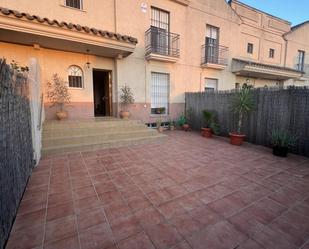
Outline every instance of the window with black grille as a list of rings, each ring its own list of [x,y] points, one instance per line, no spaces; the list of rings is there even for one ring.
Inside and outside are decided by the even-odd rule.
[[[151,75],[151,114],[168,114],[169,110],[169,74],[160,73],[152,72]]]
[[[65,0],[65,2],[66,6],[78,9],[82,9],[82,0]]]
[[[69,85],[69,87],[74,88],[83,88],[83,73],[81,68],[77,66],[70,66],[69,71],[68,79]]]
[[[152,51],[158,53],[165,55],[169,54],[169,34],[170,24],[169,26],[170,19],[169,12],[156,8],[152,7],[151,10],[151,43]]]

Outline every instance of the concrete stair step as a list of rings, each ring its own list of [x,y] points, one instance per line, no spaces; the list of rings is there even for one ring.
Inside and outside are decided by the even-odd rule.
[[[158,133],[157,135],[149,136],[132,137],[123,139],[112,139],[108,141],[102,141],[98,143],[85,143],[73,144],[57,146],[43,147],[42,152],[43,156],[55,154],[60,154],[79,151],[89,151],[99,149],[113,148],[117,147],[147,143],[156,142],[160,141],[162,139],[166,138],[166,135],[160,134]]]
[[[116,130],[108,132],[109,133],[103,132],[98,134],[75,134],[74,135],[66,134],[62,136],[46,137],[44,136],[42,141],[43,147],[57,146],[66,145],[71,145],[87,143],[98,143],[113,140],[120,139],[118,140],[142,137],[150,136],[149,137],[158,135],[158,131],[149,129],[145,128],[147,129],[142,129],[130,131],[127,130],[121,131]],[[93,133],[97,131],[93,130]]]
[[[141,121],[135,120],[111,120],[109,121],[75,121],[77,122],[71,121],[62,121],[64,122],[58,121],[46,122],[44,125],[44,131],[52,131],[66,129],[76,129],[99,128],[118,127],[139,126],[146,126]]]
[[[108,127],[90,128],[66,128],[60,129],[44,130],[43,133],[43,139],[74,136],[91,136],[95,135],[112,134],[116,132],[131,132],[145,130],[145,128],[148,130],[152,130],[143,125],[133,125],[129,126],[127,125],[125,126]]]

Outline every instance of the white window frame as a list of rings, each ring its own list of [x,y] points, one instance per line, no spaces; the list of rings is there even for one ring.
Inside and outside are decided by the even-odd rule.
[[[70,67],[69,65],[68,72],[68,84],[70,89],[84,89],[84,75],[83,71],[81,67],[76,65],[71,65]],[[81,87],[78,87],[70,86],[70,76],[74,76],[81,77]]]
[[[218,86],[219,80],[215,78],[205,78],[205,82],[204,89],[206,91],[211,91],[209,90],[216,91],[218,90]],[[214,83],[213,85],[208,83]],[[211,81],[213,82],[210,82]]]
[[[83,0],[78,0],[80,5],[80,8],[75,7],[73,6],[67,5],[67,0],[63,0],[63,2],[64,6],[70,8],[78,10],[83,10]]]
[[[151,72],[151,107],[150,105],[151,110],[150,111],[151,115],[168,115],[169,113],[170,93],[170,74],[168,73],[156,72]],[[165,108],[165,112],[163,113],[156,113],[155,111],[156,107],[157,109],[161,108]],[[166,82],[164,82],[164,77],[166,80]]]

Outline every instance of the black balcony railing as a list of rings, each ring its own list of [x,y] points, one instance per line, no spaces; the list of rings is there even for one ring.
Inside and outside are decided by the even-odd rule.
[[[175,57],[179,57],[180,55],[179,45],[180,35],[169,32],[164,29],[159,28],[152,26],[151,28],[146,31],[146,55],[148,55],[152,53],[161,55],[166,56]]]
[[[228,51],[229,51],[228,47],[210,44],[206,44],[202,46],[202,64],[209,64],[228,65]]]

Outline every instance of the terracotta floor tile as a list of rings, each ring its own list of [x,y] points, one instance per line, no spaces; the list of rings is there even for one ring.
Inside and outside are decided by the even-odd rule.
[[[112,221],[111,224],[112,231],[117,242],[118,241],[119,241],[129,237],[140,232],[141,232],[142,229],[138,221],[134,215],[130,215],[126,216],[123,216]]]
[[[29,224],[26,229],[25,227],[24,229],[18,231],[12,232],[11,233],[8,243],[6,247],[8,249],[31,249],[37,246],[42,246],[43,239],[44,233],[44,228],[43,224],[38,226],[31,226],[31,224]]]
[[[94,226],[89,228],[85,230],[80,234],[81,248],[84,249],[108,249],[114,246],[114,242],[113,238],[112,233],[109,228],[105,225],[99,224],[101,225]]]
[[[106,215],[109,221],[111,221],[118,218],[122,216],[125,216],[132,213],[132,212],[129,206],[123,201],[118,201],[120,202],[115,202],[109,205],[105,206],[104,205],[104,209],[106,213]]]
[[[263,246],[254,241],[250,239],[240,244],[237,248],[238,249],[266,249]]]
[[[149,226],[161,223],[164,219],[164,218],[155,208],[151,207],[149,207],[149,208],[141,210],[135,213],[136,218],[137,218],[141,225],[145,228]]]
[[[91,185],[92,186],[88,186],[76,189],[73,190],[73,198],[76,200],[85,198],[89,197],[93,197],[97,195],[96,194],[94,187]]]
[[[158,249],[166,249],[171,247],[175,245],[180,242],[182,238],[174,227],[167,223],[162,223],[155,225],[151,226],[146,229],[146,232],[151,240]]]
[[[303,195],[294,190],[285,187],[283,188],[282,188],[277,191],[269,196],[269,198],[287,207],[290,207],[296,204],[294,203],[303,199]]]
[[[186,241],[182,241],[184,242],[181,242],[178,244],[172,247],[171,249],[192,249],[192,248]]]
[[[64,217],[72,215],[75,213],[73,205],[73,202],[69,202],[64,204],[55,206],[48,206],[47,211],[47,221],[48,221]]]
[[[199,221],[194,219],[188,214],[183,214],[176,216],[169,220],[170,223],[173,224],[173,225],[181,235],[185,237],[190,236],[195,232],[199,231],[202,227],[203,225]]]
[[[207,206],[203,206],[194,209],[189,212],[189,215],[199,222],[204,225],[212,225],[218,222],[224,218],[220,216],[220,215],[213,211],[209,208]]]
[[[107,192],[114,191],[116,191],[117,190],[115,185],[114,184],[110,179],[109,181],[108,181],[104,183],[95,184],[95,188],[97,193],[100,194]]]
[[[44,249],[56,249],[54,248],[61,249],[76,249],[80,248],[80,245],[79,240],[77,236],[73,236],[64,239],[49,243],[45,243],[44,245]]]
[[[135,212],[139,210],[144,209],[151,206],[151,204],[146,197],[134,196],[128,199],[127,200],[129,207],[133,210],[131,211]]]
[[[172,195],[166,191],[164,190],[159,190],[147,194],[148,197],[153,204],[158,206],[159,205],[170,200],[172,197]]]
[[[104,206],[109,205],[115,202],[121,202],[122,200],[122,196],[120,192],[116,190],[117,191],[112,191],[99,194],[99,197],[101,201]]]
[[[234,226],[229,223],[225,221],[221,221],[212,226],[208,226],[199,232],[194,234],[192,237],[188,238],[189,244],[195,249],[215,248],[218,249],[228,249],[235,248],[247,239],[247,236],[237,230]]]
[[[158,208],[162,214],[163,214],[166,219],[169,219],[177,215],[179,215],[187,211],[181,206],[179,201],[177,200],[171,200],[173,201],[165,202],[165,203],[158,206]]]
[[[93,226],[106,223],[107,222],[105,217],[104,212],[101,208],[98,209],[86,212],[82,212],[78,214],[77,215],[77,222],[79,230],[84,230],[92,226]]]
[[[26,229],[31,226],[38,226],[44,224],[45,218],[46,209],[45,208],[40,210],[23,215],[17,216],[16,218],[12,229],[15,231],[19,230],[23,230]]]
[[[154,245],[152,243],[148,237],[144,232],[137,234],[130,237],[118,243],[119,248],[122,249],[155,249]]]
[[[75,200],[74,203],[75,212],[78,213],[90,211],[94,210],[100,207],[101,206],[101,202],[100,201],[97,197],[98,196],[91,196],[93,197],[88,197],[81,199]]]
[[[52,194],[51,193],[48,197],[48,205],[51,206],[56,206],[62,204],[71,203],[73,202],[72,195],[71,191],[67,191],[67,192]]]
[[[258,221],[264,224],[267,224],[271,222],[276,218],[282,214],[286,209],[287,208],[274,201],[268,198],[265,198],[255,203],[246,209],[246,210],[249,214],[254,216]]]
[[[258,231],[256,231],[252,237],[253,239],[266,248],[277,249],[294,249],[298,248],[297,246],[293,245],[287,240],[283,234],[276,231],[266,226],[262,225],[260,225]]]
[[[77,229],[74,215],[70,215],[72,216],[69,216],[50,221],[46,223],[45,242],[57,241],[71,236],[77,234]]]

